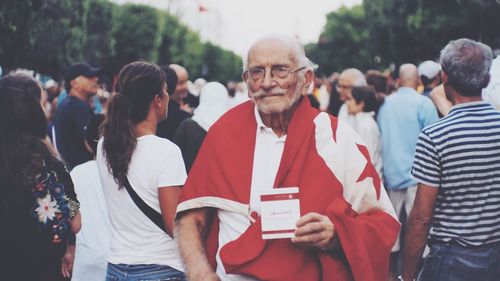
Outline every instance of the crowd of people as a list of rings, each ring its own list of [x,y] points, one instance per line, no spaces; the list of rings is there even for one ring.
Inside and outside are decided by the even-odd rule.
[[[438,62],[430,60],[417,64],[403,63],[395,73],[349,68],[324,78],[315,73],[317,66],[306,57],[304,50],[294,37],[274,35],[259,39],[251,47],[244,62],[243,83],[196,80],[191,84],[188,71],[178,63],[164,66],[142,61],[131,62],[120,70],[112,87],[99,81],[100,69],[83,62],[70,65],[61,84],[51,79],[43,83],[26,74],[12,71],[0,79],[0,179],[2,183],[0,249],[0,275],[7,280],[257,280],[355,280],[370,281],[405,280],[497,280],[500,270],[500,60],[487,45],[468,39],[456,39],[443,47]],[[298,202],[299,215],[294,219],[291,202]],[[282,226],[292,218],[293,226]],[[286,235],[273,239],[266,235]]]

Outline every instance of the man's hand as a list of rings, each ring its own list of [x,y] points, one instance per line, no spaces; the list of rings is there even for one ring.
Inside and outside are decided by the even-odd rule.
[[[295,232],[295,237],[291,239],[291,242],[298,245],[313,247],[326,251],[334,249],[338,246],[338,242],[335,238],[335,229],[333,224],[328,217],[317,213],[308,213],[299,219],[297,223],[297,228]]]
[[[75,256],[75,246],[73,245],[68,245],[64,256],[62,257],[61,262],[61,270],[63,277],[68,278],[70,279],[73,268],[73,264]]]

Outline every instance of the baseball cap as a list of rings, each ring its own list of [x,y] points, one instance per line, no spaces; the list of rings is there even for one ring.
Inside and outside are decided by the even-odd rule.
[[[57,86],[57,81],[56,83],[53,79],[49,79],[49,80],[45,82],[44,87],[46,89],[48,89],[54,86]]]
[[[424,76],[428,79],[432,79],[436,77],[441,70],[441,65],[431,60],[427,60],[422,63],[418,66],[418,73],[420,77]]]
[[[65,76],[65,83],[69,85],[71,81],[80,76],[84,76],[89,78],[93,77],[97,77],[100,71],[100,68],[93,68],[89,65],[87,63],[81,62],[80,63],[76,63],[71,65],[67,70]]]

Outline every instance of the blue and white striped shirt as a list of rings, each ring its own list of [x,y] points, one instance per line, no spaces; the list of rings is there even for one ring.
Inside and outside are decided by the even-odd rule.
[[[413,167],[411,173],[418,182],[439,188],[430,235],[430,241],[448,242],[453,239],[457,242],[466,246],[479,246],[500,241],[500,112],[496,111],[490,104],[482,101],[455,105],[446,117],[424,129],[418,139]]]

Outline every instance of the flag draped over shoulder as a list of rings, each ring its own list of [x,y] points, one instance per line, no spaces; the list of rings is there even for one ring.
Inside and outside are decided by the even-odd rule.
[[[390,251],[398,234],[400,225],[375,169],[371,163],[367,149],[360,138],[348,125],[325,113],[321,113],[310,106],[307,99],[302,98],[289,124],[284,150],[273,188],[299,186],[301,216],[313,211],[328,216],[333,223],[342,250],[327,252],[298,246],[291,243],[289,239],[263,240],[259,218],[237,239],[223,246],[220,255],[226,273],[245,274],[261,280],[353,280],[372,281],[387,280]],[[255,142],[257,130],[253,102],[249,101],[231,110],[212,126],[205,139],[182,192],[178,213],[194,208],[211,207],[248,215]],[[212,223],[206,242],[206,254],[215,268],[215,257],[218,247],[218,221]]]

